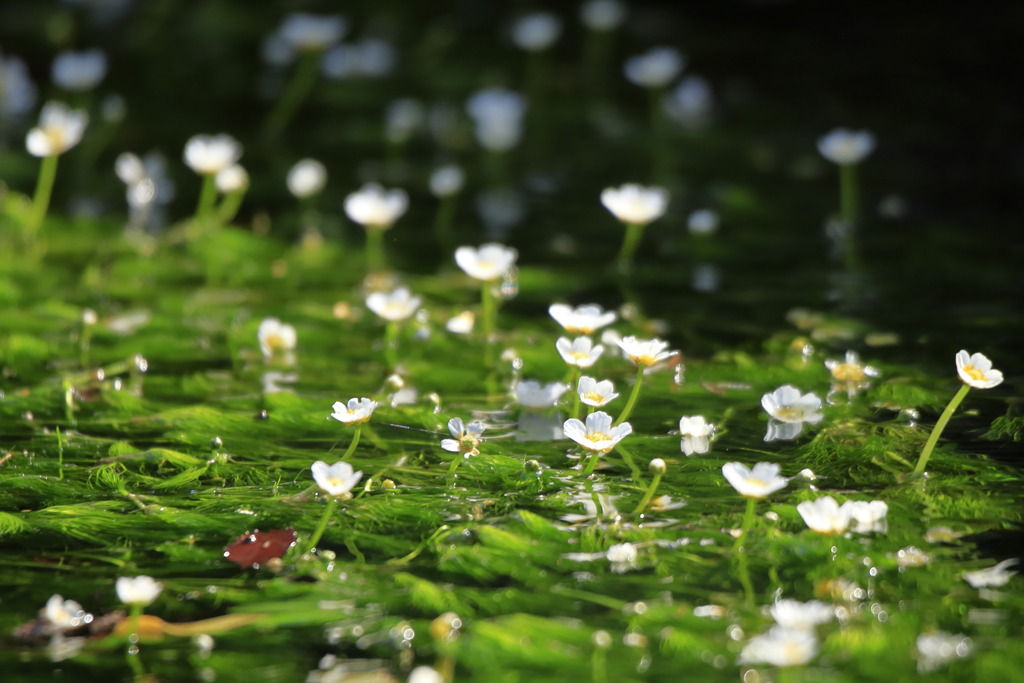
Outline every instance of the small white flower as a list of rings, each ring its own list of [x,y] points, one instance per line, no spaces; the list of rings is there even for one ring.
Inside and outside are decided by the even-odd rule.
[[[288,189],[295,197],[300,198],[310,197],[322,191],[326,183],[327,173],[325,166],[318,160],[307,158],[299,161],[290,169],[287,175],[286,182]]]
[[[979,570],[964,572],[962,576],[971,586],[977,588],[996,587],[1005,585],[1017,572],[1008,568],[1016,565],[1020,561],[1016,558],[1012,558],[1003,561],[991,567]]]
[[[560,337],[556,342],[556,348],[566,363],[584,369],[591,367],[600,357],[604,350],[602,344],[595,345],[589,337],[581,336],[570,341],[567,337]]]
[[[362,476],[362,471],[355,472],[349,463],[342,461],[337,462],[329,466],[323,461],[316,461],[311,467],[311,472],[315,482],[327,496],[336,497],[348,497],[350,492],[358,483]]]
[[[824,496],[812,501],[804,501],[797,505],[797,510],[809,528],[817,533],[829,535],[841,534],[847,530],[851,520],[850,507],[842,507],[830,496]]]
[[[291,48],[298,51],[323,51],[339,42],[347,31],[348,26],[345,18],[339,15],[317,15],[297,12],[287,15],[278,30],[277,35]]]
[[[240,165],[236,163],[217,172],[215,179],[217,190],[224,194],[229,194],[247,189],[249,185],[249,176],[246,170]]]
[[[521,49],[531,52],[543,51],[553,45],[560,35],[562,28],[561,21],[554,15],[548,12],[536,12],[520,17],[512,26],[512,39],[515,45]]]
[[[626,5],[618,0],[589,0],[580,7],[580,18],[585,27],[591,30],[600,32],[611,31],[620,26],[626,18]]]
[[[624,71],[627,79],[635,85],[650,88],[658,88],[665,87],[679,75],[685,66],[685,60],[680,52],[673,48],[660,46],[652,48],[646,53],[629,58],[625,64]]]
[[[485,429],[483,422],[475,421],[465,425],[461,418],[456,417],[449,420],[448,425],[449,433],[455,438],[442,440],[441,447],[446,451],[459,453],[463,455],[474,456],[479,454],[478,447],[481,441],[481,436]]]
[[[595,378],[587,376],[581,376],[578,383],[577,390],[581,400],[584,404],[596,407],[603,407],[619,396],[614,390],[613,383],[609,380],[597,381]]]
[[[115,587],[118,596],[122,603],[129,605],[136,605],[145,606],[151,604],[163,589],[163,585],[149,576],[142,575],[133,578],[127,577],[120,577],[116,580]]]
[[[769,610],[778,625],[784,628],[802,630],[811,630],[816,626],[827,622],[835,618],[834,610],[830,605],[816,600],[805,602],[789,599],[780,599],[775,602]]]
[[[388,75],[393,69],[397,55],[396,48],[390,43],[376,39],[365,39],[358,43],[339,45],[332,48],[324,54],[321,65],[324,73],[328,78],[339,79],[354,77],[379,78]]]
[[[862,363],[858,354],[853,351],[847,351],[842,361],[831,359],[824,361],[825,367],[829,370],[834,381],[843,384],[851,384],[859,386],[866,386],[869,379],[879,376],[880,372],[875,368]]]
[[[262,353],[266,358],[270,358],[277,352],[289,352],[295,348],[297,340],[295,328],[291,325],[283,323],[278,319],[273,317],[269,317],[261,321],[257,333],[258,340]]]
[[[774,625],[767,633],[753,637],[742,650],[739,659],[740,665],[759,664],[766,664],[779,667],[796,666],[808,663],[818,653],[819,647],[817,637],[813,631],[798,629],[790,629]]]
[[[585,423],[575,418],[567,419],[563,425],[563,431],[566,436],[575,441],[587,450],[599,453],[606,453],[612,450],[623,438],[632,433],[632,426],[626,421],[614,427],[612,417],[603,411],[597,411],[587,416]]]
[[[887,517],[888,505],[883,501],[874,500],[869,502],[863,501],[846,501],[842,507],[846,509],[850,517],[850,530],[859,533],[884,532],[887,528]]]
[[[565,384],[558,382],[541,385],[539,381],[531,380],[517,382],[514,389],[517,401],[525,408],[540,409],[546,409],[554,406],[562,395],[569,388]]]
[[[51,76],[53,81],[57,86],[66,90],[79,92],[90,90],[96,87],[106,74],[107,70],[107,61],[105,53],[99,49],[92,49],[79,52],[65,51],[58,54],[54,60],[51,69]]]
[[[812,393],[801,394],[799,390],[790,385],[783,385],[773,392],[766,394],[762,397],[762,406],[773,418],[782,422],[792,424],[805,422],[816,423],[822,419],[821,410],[821,399]]]
[[[707,453],[710,447],[710,437],[714,434],[715,426],[707,422],[703,416],[685,416],[680,418],[679,427],[681,438],[680,448],[683,453],[688,456],[694,453],[700,454]]]
[[[416,666],[410,673],[407,683],[444,683],[444,677],[436,670],[429,666]]]
[[[462,246],[456,249],[455,256],[456,263],[462,270],[475,279],[488,282],[500,279],[514,266],[518,255],[517,250],[497,243],[489,243],[476,248],[469,246]]]
[[[468,335],[473,331],[475,324],[475,316],[472,312],[467,310],[462,312],[451,318],[446,323],[446,329],[453,334]]]
[[[376,229],[389,229],[406,211],[408,207],[408,196],[404,190],[399,189],[385,190],[381,185],[374,183],[367,183],[359,191],[349,194],[344,201],[344,210],[351,220],[367,228]]]
[[[352,398],[348,400],[347,404],[339,401],[334,403],[332,407],[334,412],[329,416],[345,424],[358,424],[368,421],[377,407],[378,403],[366,397],[360,398]]]
[[[958,373],[962,381],[974,388],[992,388],[1002,383],[1003,379],[1002,371],[992,368],[992,363],[987,357],[980,353],[969,354],[966,350],[960,350],[957,354],[955,360]]]
[[[617,315],[614,311],[605,311],[601,306],[594,304],[581,305],[574,308],[568,305],[555,303],[549,307],[549,313],[554,320],[564,328],[566,332],[573,334],[593,334],[596,330],[615,322]]]
[[[666,350],[669,343],[659,339],[641,340],[633,336],[626,336],[619,341],[619,345],[625,355],[637,366],[650,367],[671,357],[674,352]]]
[[[922,633],[916,640],[916,647],[918,659],[917,669],[919,673],[928,673],[948,664],[958,658],[965,658],[973,652],[973,644],[970,638],[962,634],[953,635],[942,631],[936,631],[929,633]]]
[[[610,546],[606,552],[606,558],[610,562],[611,568],[614,573],[623,573],[635,567],[638,559],[638,549],[633,543],[623,543]]]
[[[666,211],[669,199],[668,191],[660,187],[645,187],[638,184],[628,183],[618,188],[610,187],[603,190],[600,197],[603,205],[620,221],[627,224],[646,225],[662,216]]]
[[[19,58],[12,56],[4,57],[0,52],[0,115],[12,116],[18,116],[26,113],[34,107],[37,96],[37,89],[30,77],[25,63]]]
[[[931,556],[915,546],[912,545],[899,549],[896,554],[897,565],[901,570],[909,568],[914,568],[928,565],[931,561]]]
[[[692,75],[681,80],[664,101],[665,110],[671,118],[685,128],[690,129],[699,129],[705,126],[711,121],[714,107],[714,95],[708,82],[700,76]]]
[[[88,114],[81,110],[72,110],[61,102],[48,102],[42,109],[37,127],[31,129],[26,137],[26,146],[29,153],[36,157],[50,157],[62,154],[79,143],[84,133],[88,120]]]
[[[411,295],[410,290],[405,287],[400,287],[389,293],[381,292],[373,292],[368,295],[366,301],[367,307],[381,318],[388,321],[401,321],[407,319],[416,313],[419,309],[422,301],[420,297]]]
[[[874,135],[866,131],[853,131],[843,128],[839,128],[830,132],[818,140],[817,144],[819,152],[825,159],[840,165],[850,165],[858,163],[871,154],[875,146],[875,140]]]
[[[499,89],[486,89],[473,94],[467,102],[466,109],[475,124],[475,135],[479,144],[489,151],[502,152],[512,149],[519,143],[522,135],[522,121],[527,105],[524,97],[515,92]]]
[[[429,181],[430,192],[436,197],[440,198],[447,197],[454,195],[461,191],[465,182],[465,174],[462,168],[455,164],[446,164],[435,169],[431,174]]]
[[[722,473],[732,486],[743,496],[749,498],[763,498],[785,487],[789,479],[780,475],[781,467],[775,463],[759,462],[752,469],[739,462],[731,462],[723,465]]]
[[[216,135],[196,135],[189,139],[184,150],[184,162],[194,171],[202,175],[214,174],[236,163],[242,155],[242,148],[239,142],[227,134]]]
[[[717,231],[719,226],[719,218],[716,211],[709,209],[702,209],[691,212],[687,220],[687,226],[690,233],[695,234],[706,235],[711,234]]]
[[[64,600],[60,594],[54,594],[48,600],[43,610],[43,616],[57,633],[75,629],[89,622],[93,616],[85,612],[80,604],[73,600]]]

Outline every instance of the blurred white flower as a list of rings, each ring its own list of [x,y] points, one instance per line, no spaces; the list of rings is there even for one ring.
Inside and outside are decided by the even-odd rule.
[[[613,383],[609,380],[597,381],[595,378],[587,376],[581,376],[578,383],[577,390],[581,401],[585,404],[595,407],[602,407],[606,405],[616,398],[620,395],[614,391]]]
[[[687,129],[699,129],[709,124],[712,118],[714,107],[714,98],[710,85],[703,77],[692,75],[684,78],[666,97],[664,101],[664,108],[669,117],[681,126]]]
[[[1019,560],[1016,558],[1012,558],[1000,562],[994,566],[983,569],[965,572],[962,575],[963,579],[975,588],[996,587],[1005,585],[1018,572],[1009,568],[1018,564]]]
[[[805,665],[815,657],[819,649],[817,637],[813,631],[785,628],[781,626],[774,626],[766,633],[752,637],[742,651],[738,659],[740,665],[765,664],[781,667]]]
[[[352,488],[357,485],[362,476],[362,471],[353,471],[353,467],[349,463],[342,461],[337,462],[329,466],[323,461],[316,461],[311,467],[311,472],[315,482],[326,495],[332,497],[348,497]]]
[[[145,606],[151,604],[161,592],[163,588],[162,584],[156,581],[150,576],[141,575],[133,578],[127,577],[119,577],[116,581],[115,586],[116,592],[121,602],[127,605],[136,605]]]
[[[460,269],[475,279],[488,282],[500,279],[514,266],[518,256],[517,250],[497,243],[488,243],[477,248],[469,246],[461,246],[455,250],[455,260]]]
[[[51,67],[51,77],[54,84],[63,89],[77,92],[90,90],[96,87],[106,74],[107,70],[107,59],[105,53],[99,49],[92,49],[79,52],[71,51],[63,51],[56,56]]]
[[[410,673],[407,683],[444,683],[444,677],[438,671],[431,667],[427,666],[416,666]]]
[[[910,568],[922,567],[928,565],[931,561],[931,556],[915,546],[912,545],[899,549],[896,554],[896,559],[898,567],[902,570]]]
[[[948,664],[958,658],[965,658],[973,652],[973,644],[970,638],[962,634],[951,634],[941,631],[927,633],[922,633],[916,640],[916,647],[918,662],[917,667],[918,673],[928,673],[936,670]]]
[[[869,379],[880,375],[879,370],[861,362],[859,355],[853,351],[846,351],[843,361],[832,359],[825,360],[824,364],[829,371],[833,380],[841,385],[862,388],[867,386]]]
[[[601,192],[601,202],[617,219],[626,224],[646,225],[662,216],[667,208],[669,197],[667,190],[657,186],[645,187],[637,184],[627,183],[618,188],[610,187]]]
[[[31,129],[26,136],[26,146],[29,153],[36,157],[50,157],[62,154],[79,143],[84,133],[88,120],[88,114],[82,110],[72,110],[65,104],[58,102],[48,102],[42,109],[37,127]]]
[[[404,286],[397,288],[393,291],[388,293],[382,292],[373,292],[368,295],[366,301],[367,307],[381,318],[388,321],[399,321],[407,319],[413,315],[419,310],[422,299],[418,296],[411,295],[410,290]]]
[[[257,336],[261,351],[266,358],[270,358],[276,353],[280,352],[285,353],[292,351],[296,347],[297,337],[295,329],[292,325],[283,323],[275,317],[269,317],[262,320],[257,331]]]
[[[619,0],[588,0],[580,7],[580,19],[585,27],[593,31],[603,32],[613,30],[621,26],[625,19],[627,11],[626,5]]]
[[[490,151],[503,152],[513,148],[519,143],[522,135],[522,122],[526,107],[525,99],[517,93],[496,88],[477,91],[468,100],[466,106],[467,112],[474,121],[476,139],[481,146]]]
[[[227,134],[216,135],[196,135],[189,139],[184,150],[184,162],[194,171],[202,175],[214,174],[236,163],[242,155],[242,148],[239,142]]]
[[[397,144],[405,143],[424,125],[426,117],[426,111],[422,103],[412,98],[400,98],[391,102],[388,106],[385,113],[385,136],[388,141]]]
[[[515,384],[514,391],[517,400],[524,408],[535,409],[545,409],[553,407],[569,387],[565,384],[558,382],[543,385],[535,380],[524,380]]]
[[[4,57],[0,52],[0,115],[14,117],[22,115],[28,112],[34,107],[37,97],[37,89],[30,77],[25,63],[20,59],[14,56]]]
[[[249,176],[246,170],[240,165],[236,163],[217,172],[215,178],[215,183],[217,188],[221,193],[228,194],[247,189],[249,185]]]
[[[566,332],[573,334],[592,334],[597,330],[614,322],[618,315],[613,311],[605,311],[601,306],[594,304],[588,304],[575,307],[557,303],[549,306],[549,313],[556,322],[563,327]]]
[[[545,50],[556,42],[561,33],[562,27],[561,21],[554,15],[548,12],[534,12],[523,16],[517,19],[512,26],[512,39],[515,45],[521,49],[532,52]]]
[[[357,77],[370,78],[380,78],[389,74],[393,70],[396,59],[396,48],[386,41],[375,39],[367,39],[358,43],[347,45],[339,45],[331,49],[324,54],[321,65],[325,76],[334,79],[341,79]]]
[[[842,533],[846,531],[851,521],[851,508],[841,506],[830,496],[824,496],[812,501],[804,501],[798,504],[796,509],[810,529],[820,534],[833,535]]]
[[[700,209],[692,212],[687,219],[687,226],[690,233],[704,235],[711,234],[717,231],[719,226],[719,218],[716,211],[709,209]]]
[[[723,465],[722,472],[729,483],[743,496],[749,498],[763,498],[787,485],[788,479],[780,475],[781,467],[775,463],[759,462],[752,469],[739,462],[731,462]]]
[[[789,629],[802,630],[811,630],[818,625],[828,622],[835,618],[834,609],[829,605],[817,600],[805,602],[789,599],[779,599],[771,607],[769,611],[779,626]]]
[[[42,611],[42,616],[48,621],[54,632],[61,633],[78,628],[92,621],[92,615],[86,612],[79,603],[73,600],[64,600],[62,596],[54,593],[48,600]]]
[[[408,207],[408,196],[404,190],[400,189],[385,190],[381,185],[374,183],[367,183],[359,191],[349,194],[346,198],[344,204],[345,212],[351,220],[370,229],[389,229],[399,217],[405,213]]]
[[[475,325],[475,316],[472,312],[467,310],[462,312],[451,318],[446,322],[446,329],[453,334],[467,335],[471,333]]]
[[[610,564],[611,570],[615,573],[623,573],[636,567],[639,552],[635,544],[629,543],[622,543],[610,546],[606,552],[606,557]]]
[[[564,435],[575,441],[586,450],[598,453],[606,453],[610,451],[624,438],[632,433],[632,427],[627,421],[613,426],[612,417],[603,411],[597,411],[588,415],[585,423],[575,418],[571,418],[565,421],[563,425]]]
[[[348,23],[342,15],[318,15],[296,12],[286,16],[277,31],[277,35],[290,48],[295,51],[323,51],[337,43],[342,39],[347,31]]]
[[[339,401],[334,403],[332,407],[333,411],[330,417],[345,424],[353,425],[367,422],[372,416],[378,406],[377,402],[365,397],[360,398],[349,398],[347,404]]]
[[[652,48],[646,53],[629,58],[625,64],[624,71],[627,79],[632,83],[638,86],[650,88],[660,88],[666,86],[680,74],[685,65],[685,60],[680,52],[673,48],[661,46]]]
[[[455,164],[447,164],[437,168],[431,173],[429,181],[429,188],[432,195],[439,198],[451,196],[461,191],[464,185],[465,179],[465,174],[462,168]]]
[[[1002,383],[1003,379],[1002,372],[992,367],[992,363],[987,357],[980,353],[969,354],[966,350],[960,350],[957,354],[955,360],[958,373],[963,382],[975,388],[992,388]]]
[[[850,530],[862,534],[887,531],[887,517],[888,505],[883,501],[876,500],[874,501],[846,501],[842,507],[847,509],[850,517]]]
[[[595,345],[589,337],[581,336],[570,341],[567,337],[560,337],[556,342],[556,348],[566,363],[584,369],[591,367],[600,357],[604,350],[602,344]]]
[[[307,158],[299,161],[288,171],[286,182],[289,190],[296,198],[306,198],[317,194],[323,190],[327,179],[327,172],[324,164],[315,159]]]
[[[695,453],[700,454],[707,453],[710,447],[710,437],[714,434],[715,426],[707,422],[703,415],[685,416],[680,418],[679,427],[681,438],[680,448],[683,453],[688,456]]]
[[[621,339],[618,344],[627,358],[638,366],[650,367],[671,357],[674,352],[667,350],[668,343],[659,339],[642,340],[630,335]]]
[[[875,146],[875,137],[868,131],[853,131],[843,128],[837,128],[819,139],[817,144],[820,154],[828,160],[840,165],[850,165],[858,163],[871,154]]]

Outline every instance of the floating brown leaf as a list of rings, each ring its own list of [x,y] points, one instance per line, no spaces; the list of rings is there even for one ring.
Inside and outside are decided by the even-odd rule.
[[[252,567],[258,568],[270,560],[283,556],[288,549],[295,545],[297,537],[294,529],[290,527],[285,529],[276,529],[264,532],[257,529],[251,532],[246,532],[224,550],[223,556],[229,561],[235,563],[244,568]]]

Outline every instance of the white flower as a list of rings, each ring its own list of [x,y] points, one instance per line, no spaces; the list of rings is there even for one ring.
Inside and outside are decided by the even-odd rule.
[[[916,647],[918,658],[917,668],[919,673],[927,673],[935,670],[949,663],[957,658],[963,658],[972,654],[973,646],[971,639],[962,634],[953,635],[942,631],[920,634],[916,640]]]
[[[396,60],[396,48],[388,42],[375,39],[367,39],[358,43],[338,45],[326,52],[322,58],[321,67],[326,76],[333,79],[341,79],[353,77],[380,78],[390,73]]]
[[[957,353],[955,361],[958,373],[962,381],[974,388],[992,388],[1003,382],[1003,375],[1001,371],[992,368],[992,363],[987,357],[980,353],[969,354],[966,350],[961,350]]]
[[[408,141],[423,124],[426,116],[423,104],[414,98],[399,98],[390,103],[385,112],[385,137],[389,142],[400,144]]]
[[[449,419],[448,427],[453,439],[443,439],[440,446],[446,451],[459,453],[463,455],[475,456],[479,454],[478,447],[481,441],[481,436],[485,429],[485,425],[478,421],[471,422],[466,426],[460,417]]]
[[[806,664],[818,653],[819,647],[816,635],[813,631],[798,629],[790,629],[775,625],[767,633],[753,637],[742,650],[739,659],[740,665],[757,664],[766,664],[779,667],[793,666]]]
[[[429,181],[430,192],[436,197],[441,198],[451,196],[459,192],[463,188],[465,180],[465,174],[462,168],[455,164],[446,164],[435,169],[431,174]]]
[[[471,333],[475,325],[475,315],[470,311],[464,311],[449,319],[446,323],[446,329],[450,332],[454,334],[466,335]]]
[[[627,421],[613,427],[611,416],[602,411],[597,411],[587,416],[585,424],[576,418],[567,419],[563,425],[563,431],[566,436],[575,441],[587,450],[599,453],[606,453],[612,450],[623,438],[632,433],[632,427]]]
[[[804,501],[797,505],[797,510],[809,528],[817,533],[829,535],[841,534],[847,530],[851,520],[851,511],[849,507],[842,507],[830,496],[824,496],[812,501]]]
[[[53,81],[58,87],[72,91],[84,91],[93,89],[104,77],[107,71],[107,61],[105,53],[99,49],[93,49],[80,52],[66,51],[59,53],[54,60],[51,69],[51,76]]]
[[[514,391],[518,401],[524,408],[543,409],[553,407],[568,388],[565,384],[558,382],[541,385],[539,381],[531,380],[517,382]]]
[[[620,221],[627,224],[646,225],[662,216],[666,211],[669,199],[668,191],[660,187],[645,187],[638,184],[628,183],[616,188],[610,187],[603,190],[600,198],[603,205]]]
[[[444,683],[444,677],[438,671],[431,667],[427,666],[417,666],[411,672],[406,683]],[[342,677],[348,677],[347,674]]]
[[[692,74],[681,80],[664,101],[664,107],[669,116],[682,126],[689,129],[698,129],[707,125],[712,117],[714,105],[714,97],[710,86],[704,78]]]
[[[422,301],[420,297],[412,295],[407,287],[400,287],[389,293],[381,292],[373,292],[368,295],[366,301],[367,307],[381,318],[388,321],[399,321],[407,319],[417,312]]]
[[[289,190],[296,198],[303,198],[312,196],[322,191],[326,183],[327,173],[325,166],[318,160],[308,158],[298,161],[287,173],[286,183]]]
[[[842,507],[846,509],[850,517],[850,530],[859,533],[884,532],[887,528],[887,504],[883,501],[874,500],[869,502],[863,501],[846,501]]]
[[[828,160],[841,165],[849,165],[858,163],[871,154],[875,146],[875,140],[874,135],[866,131],[853,131],[843,128],[839,128],[830,132],[818,140],[817,144],[820,154]]]
[[[127,577],[119,577],[116,581],[115,586],[117,594],[122,603],[129,605],[136,605],[145,606],[151,604],[163,589],[163,585],[149,576],[142,575],[133,578]]]
[[[731,485],[743,496],[749,498],[763,498],[787,485],[788,479],[780,475],[780,466],[774,463],[759,462],[751,469],[739,462],[731,462],[723,465],[722,473]]]
[[[1011,570],[1008,568],[1016,565],[1020,561],[1016,558],[1011,558],[1003,561],[991,567],[979,570],[964,572],[961,577],[973,587],[979,588],[1003,586],[1017,573],[1016,570]]]
[[[587,376],[581,376],[578,383],[577,390],[581,401],[587,405],[595,407],[603,407],[619,396],[614,391],[613,383],[609,380],[596,381],[595,378]]]
[[[582,305],[574,308],[568,305],[555,303],[549,307],[549,313],[554,320],[564,328],[566,332],[574,334],[591,334],[595,331],[616,321],[617,315],[614,311],[605,311],[601,306],[594,304]]]
[[[606,552],[606,558],[610,562],[611,568],[614,573],[623,573],[635,567],[638,559],[638,551],[636,546],[631,543],[623,543],[610,546]]]
[[[604,350],[602,344],[595,345],[589,337],[581,336],[571,341],[566,337],[560,337],[556,342],[556,348],[566,363],[583,369],[591,367],[600,357]]]
[[[337,462],[329,466],[323,461],[316,461],[311,467],[311,472],[315,482],[326,495],[333,497],[347,497],[352,488],[358,483],[362,476],[362,471],[355,472],[349,463],[342,461]]]
[[[92,615],[86,613],[80,604],[73,600],[64,600],[60,594],[54,594],[48,600],[43,610],[43,616],[57,633],[75,629],[91,621]]]
[[[269,317],[261,321],[257,333],[258,340],[262,353],[266,358],[270,358],[276,352],[287,352],[295,349],[297,338],[295,328],[291,325],[282,323],[278,318]]]
[[[688,456],[694,453],[702,454],[707,453],[710,447],[710,436],[714,434],[715,426],[707,422],[703,416],[685,416],[680,418],[679,427],[681,438],[680,448],[683,453]]]
[[[536,12],[520,17],[512,26],[512,39],[516,46],[524,50],[532,52],[545,50],[553,44],[558,39],[562,28],[561,21],[554,15],[548,12]]]
[[[805,602],[789,599],[780,599],[775,602],[769,610],[776,623],[783,628],[801,630],[812,630],[815,626],[832,620],[835,616],[833,608],[827,604],[816,600]]]
[[[0,115],[17,116],[28,112],[35,104],[37,96],[37,90],[30,77],[25,63],[17,57],[4,57],[0,52]]]
[[[719,226],[719,218],[716,211],[709,209],[701,209],[692,212],[687,219],[687,226],[690,233],[695,234],[707,235],[716,232]]]
[[[349,194],[344,201],[344,210],[351,220],[368,228],[381,229],[389,229],[397,219],[405,213],[408,207],[408,196],[404,190],[399,189],[385,190],[381,185],[374,183],[367,183],[359,191]]]
[[[522,134],[522,121],[526,106],[525,98],[515,92],[499,89],[488,89],[477,92],[470,97],[466,105],[467,111],[475,123],[475,135],[479,144],[487,150],[498,152],[503,152],[517,146]]]
[[[26,138],[26,146],[29,153],[36,157],[50,157],[62,154],[79,143],[88,122],[88,114],[84,111],[71,109],[61,102],[48,102],[42,109],[37,127],[31,129]]]
[[[820,412],[821,406],[821,399],[811,392],[801,395],[799,390],[790,385],[784,385],[772,392],[764,395],[761,402],[763,407],[773,418],[786,423],[818,422],[823,418]]]
[[[673,351],[667,351],[668,343],[659,339],[641,340],[633,336],[628,336],[621,339],[618,343],[624,354],[637,366],[649,367],[667,359],[673,355]]]
[[[618,0],[589,0],[580,7],[580,18],[582,22],[588,29],[601,32],[614,30],[622,24],[626,15],[626,5]]]
[[[685,60],[679,51],[669,47],[660,46],[652,48],[646,53],[629,58],[625,64],[624,71],[627,79],[632,83],[641,87],[654,88],[660,88],[666,86],[678,76],[685,66]]]
[[[925,566],[931,562],[931,556],[915,546],[912,545],[899,549],[896,554],[897,565],[901,570],[905,569]]]
[[[316,15],[296,12],[287,15],[276,33],[290,48],[300,51],[320,51],[325,50],[340,41],[347,30],[347,21],[341,15]]]
[[[204,175],[214,174],[236,163],[242,155],[242,148],[239,142],[227,134],[216,135],[196,135],[189,139],[184,150],[184,161],[195,172]]]
[[[823,362],[830,372],[833,380],[842,384],[866,385],[869,378],[877,377],[880,373],[876,368],[866,365],[861,362],[858,354],[853,351],[847,351],[843,361],[830,359]]]
[[[518,254],[517,250],[497,243],[489,243],[476,248],[469,246],[462,246],[456,249],[455,256],[456,263],[462,270],[475,279],[488,282],[502,278],[515,264]]]
[[[345,424],[359,424],[368,421],[377,407],[378,403],[366,397],[360,398],[350,398],[346,404],[339,401],[334,403],[332,407],[334,412],[329,416]]]
[[[247,189],[249,185],[249,176],[246,170],[240,165],[236,163],[217,172],[215,179],[217,190],[224,194],[229,194]]]

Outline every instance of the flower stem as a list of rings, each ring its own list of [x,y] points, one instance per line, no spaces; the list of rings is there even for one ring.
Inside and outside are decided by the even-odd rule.
[[[634,408],[638,398],[644,374],[644,366],[640,365],[638,368],[636,379],[631,393],[624,410],[616,420],[614,424],[618,425],[626,421],[629,417]]]
[[[482,322],[482,331],[485,348],[485,361],[488,367],[493,364],[492,350],[491,347],[494,334],[495,324],[496,304],[491,282],[483,281],[481,290]]]
[[[656,473],[653,478],[642,499],[632,513],[635,516],[640,515],[646,508],[652,499],[661,480],[663,475]]]
[[[756,509],[756,498],[747,498],[747,504],[740,535],[736,540],[733,547],[733,553],[738,552],[745,542],[747,535],[754,522]]]
[[[390,321],[386,324],[384,346],[385,344],[385,356],[389,369],[394,370],[397,366],[397,354],[399,325],[398,321]]]
[[[337,504],[337,498],[330,497],[324,511],[324,513],[307,547],[306,553],[310,553],[315,550],[327,527],[331,517]]]
[[[201,221],[207,218],[213,207],[216,199],[217,191],[215,180],[215,174],[209,173],[203,175],[202,186],[195,215],[195,220]]]
[[[578,389],[578,385],[581,372],[579,366],[570,366],[570,376],[567,383],[570,388],[569,390],[572,394],[571,405],[569,415],[572,418],[580,418],[580,395]]]
[[[971,388],[968,384],[964,383],[948,404],[935,425],[921,453],[916,467],[913,473],[915,476],[923,473],[932,452],[941,434],[952,415],[963,400]]]
[[[128,646],[126,650],[127,663],[133,672],[135,680],[142,680],[144,673],[139,657],[139,649],[138,644],[140,640],[139,631],[139,623],[144,610],[142,604],[133,604],[129,606],[129,616],[130,632],[128,636]]]
[[[635,252],[642,236],[643,226],[635,223],[628,223],[626,226],[626,233],[618,257],[618,269],[621,274],[626,274],[631,271]]]
[[[228,194],[217,209],[217,219],[220,224],[228,224],[236,217],[246,193],[245,189],[240,189]]]
[[[355,430],[350,444],[345,453],[341,456],[341,460],[347,460],[349,456],[353,454],[360,439],[362,427],[362,423],[357,423],[354,428]]]
[[[376,227],[366,226],[366,254],[367,272],[380,272],[384,267],[383,236],[384,230]]]
[[[595,451],[590,453],[590,458],[589,458],[583,471],[583,477],[589,477],[595,471],[597,462],[601,454]]]
[[[295,114],[314,86],[317,76],[321,52],[313,51],[302,55],[290,82],[266,121],[265,130],[266,137],[271,140],[277,137]]]
[[[42,159],[28,224],[29,231],[34,235],[41,226],[47,213],[55,181],[58,162],[58,155],[52,155]]]
[[[463,454],[457,453],[454,458],[448,470],[447,475],[450,478],[454,476],[456,471],[458,467],[461,463],[464,458]]]

